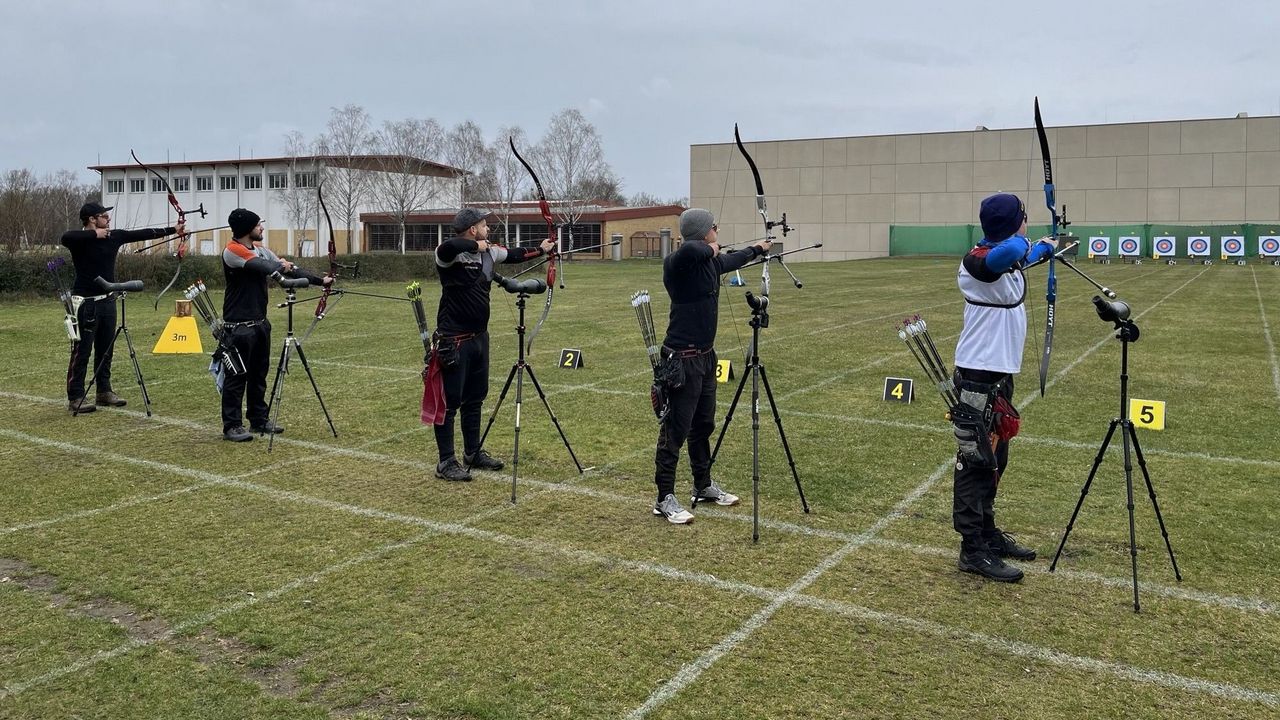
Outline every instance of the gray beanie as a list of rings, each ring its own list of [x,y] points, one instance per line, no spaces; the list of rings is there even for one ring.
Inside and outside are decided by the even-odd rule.
[[[452,226],[455,231],[461,233],[489,217],[491,212],[483,209],[469,208],[465,208],[457,213],[453,219]]]
[[[679,227],[681,236],[686,240],[703,240],[715,223],[713,215],[707,210],[699,208],[691,208],[684,211],[679,218]]]

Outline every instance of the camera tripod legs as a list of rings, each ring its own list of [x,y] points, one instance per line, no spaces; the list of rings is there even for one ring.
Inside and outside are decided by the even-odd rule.
[[[121,323],[115,330],[110,346],[113,349],[120,336],[124,335],[135,379],[139,387],[144,406],[146,416],[151,418],[152,414],[148,393],[131,336],[125,323],[122,308],[121,315]],[[83,394],[84,401],[87,402],[99,373],[102,369],[105,358],[98,357],[91,376]],[[79,415],[78,411],[73,411],[73,415]]]
[[[528,374],[529,378],[579,473],[583,473],[584,469],[573,450],[559,422],[551,408],[545,394],[536,378],[532,366],[522,360],[518,360],[513,365],[480,439],[480,449],[483,447],[514,379],[516,384],[515,405],[514,445],[512,459],[512,477],[511,500],[513,504],[517,502],[517,484],[519,457],[519,450],[523,397],[523,385],[524,373]]]
[[[1136,455],[1170,560],[1177,581],[1182,579],[1144,457],[1139,444],[1134,426],[1130,420],[1115,417],[1111,422],[1079,497],[1050,567],[1050,572],[1054,572],[1093,481],[1104,459],[1106,451],[1118,427],[1121,431],[1126,488],[1126,503],[1128,516],[1130,540],[1129,546],[1130,550],[1134,612],[1140,612],[1137,566],[1137,553],[1132,456]],[[1132,455],[1129,445],[1131,441],[1133,445]]]
[[[337,433],[331,417],[324,402],[306,358],[301,344],[296,337],[291,334],[286,338],[282,348],[272,389],[272,394],[270,403],[271,411],[270,424],[276,427],[283,398],[284,381],[287,374],[292,353],[296,351],[299,359],[306,373],[333,436],[337,438]],[[269,438],[268,451],[271,452],[276,432],[268,432]]]

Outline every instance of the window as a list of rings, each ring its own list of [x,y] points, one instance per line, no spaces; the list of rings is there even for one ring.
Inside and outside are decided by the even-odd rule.
[[[405,244],[407,252],[421,252],[433,250],[438,244],[442,226],[438,224],[410,224],[405,226]],[[399,226],[395,224],[370,224],[369,229],[369,250],[375,252],[380,251],[399,252],[400,248]]]
[[[174,192],[189,192],[190,188],[190,178],[186,176],[180,176],[172,179],[171,186]]]
[[[213,180],[212,176],[199,176],[196,178],[197,182],[197,191],[211,191],[213,188]]]
[[[581,249],[601,244],[601,223],[584,223],[562,228],[561,235],[565,251]]]
[[[145,192],[145,179],[130,179],[129,184],[129,191],[132,193],[140,193]]]
[[[262,187],[262,178],[261,174],[250,174],[243,176],[243,186],[245,190],[260,190]]]
[[[270,173],[268,176],[268,185],[270,189],[287,189],[287,173]]]
[[[151,181],[151,192],[164,192],[165,190],[164,186],[160,179],[154,177]]]
[[[106,190],[107,194],[121,194],[124,190],[124,180],[107,180],[106,185]]]
[[[294,186],[298,188],[306,188],[315,187],[317,183],[317,172],[300,172],[294,174]]]
[[[219,186],[220,190],[235,190],[237,187],[237,176],[232,176],[223,175],[219,177]]]

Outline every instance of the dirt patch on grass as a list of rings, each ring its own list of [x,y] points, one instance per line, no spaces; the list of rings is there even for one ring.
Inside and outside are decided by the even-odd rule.
[[[60,582],[56,576],[42,571],[23,560],[12,558],[0,558],[0,582],[11,582],[21,587],[24,591],[44,595],[52,606],[63,609],[73,616],[104,620],[120,627],[130,639],[150,642],[162,638],[171,632],[170,626],[162,619],[147,615],[123,603],[100,597],[80,599],[55,591]]]

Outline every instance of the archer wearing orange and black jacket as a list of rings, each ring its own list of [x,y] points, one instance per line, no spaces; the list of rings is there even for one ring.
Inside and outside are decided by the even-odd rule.
[[[109,230],[111,209],[96,202],[83,204],[79,214],[84,229],[64,232],[60,243],[69,249],[75,269],[75,278],[71,291],[74,297],[84,298],[76,312],[81,340],[73,342],[67,376],[67,395],[70,409],[79,414],[93,412],[97,405],[120,407],[127,403],[112,391],[111,374],[116,310],[114,298],[107,298],[94,280],[99,276],[109,282],[116,282],[115,265],[119,248],[129,243],[158,239],[181,232],[182,220],[174,227],[127,230]],[[95,375],[97,388],[95,403],[88,403],[84,396],[87,371],[91,351],[96,353]]]
[[[235,209],[227,219],[234,238],[222,255],[226,286],[223,313],[225,339],[237,349],[247,370],[241,375],[227,374],[222,391],[222,417],[225,439],[236,442],[252,441],[253,436],[243,425],[241,413],[242,400],[248,387],[247,414],[251,430],[260,433],[281,433],[284,429],[270,422],[266,393],[266,380],[270,357],[271,326],[266,317],[269,278],[278,275],[307,278],[313,286],[330,285],[334,279],[327,275],[322,278],[279,258],[262,243],[263,229],[258,215],[246,209]]]

